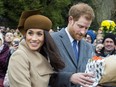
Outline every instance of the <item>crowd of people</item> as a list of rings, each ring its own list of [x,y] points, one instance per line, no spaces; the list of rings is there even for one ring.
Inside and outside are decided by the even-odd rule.
[[[101,57],[104,58],[111,55],[116,55],[116,36],[115,34],[109,32],[105,36],[99,28],[99,30],[95,32],[94,30],[88,28],[92,25],[91,24],[95,17],[93,9],[87,4],[83,3],[79,3],[74,5],[69,9],[68,18],[68,23],[66,27],[56,32],[52,30],[52,22],[49,18],[45,16],[40,14],[38,10],[24,11],[22,12],[17,29],[0,29],[0,87],[49,87],[47,86],[54,87],[88,87],[94,83],[94,81],[89,78],[94,78],[94,74],[92,73],[85,73],[86,65],[89,59],[96,55]],[[95,87],[115,87],[115,86],[103,84],[103,85],[99,84]]]

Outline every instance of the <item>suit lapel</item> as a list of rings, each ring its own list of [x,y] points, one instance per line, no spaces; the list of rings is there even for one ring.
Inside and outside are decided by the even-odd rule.
[[[79,46],[80,48],[79,53],[80,51],[79,55],[78,68],[82,65],[81,64],[85,62],[85,61],[89,61],[88,60],[87,56],[88,58],[87,53],[86,50],[87,52],[86,47],[86,46],[84,42],[82,41],[84,40],[81,40]],[[88,48],[88,50],[89,50],[89,49]],[[86,55],[86,56],[85,57],[85,55]]]
[[[67,34],[65,31],[65,29],[63,29],[59,32],[61,32],[59,36],[61,37],[61,41],[65,48],[70,57],[71,61],[76,65],[74,66],[77,66],[77,62],[75,57],[74,54],[73,49]]]

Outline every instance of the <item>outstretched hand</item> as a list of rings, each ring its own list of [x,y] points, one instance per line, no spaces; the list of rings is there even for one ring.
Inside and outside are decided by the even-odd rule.
[[[88,86],[93,84],[95,82],[91,79],[89,79],[94,77],[95,76],[91,73],[75,73],[71,76],[70,81],[74,84],[79,84],[84,87],[88,87]]]

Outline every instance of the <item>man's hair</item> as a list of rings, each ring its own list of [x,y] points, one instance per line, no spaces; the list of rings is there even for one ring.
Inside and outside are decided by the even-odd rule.
[[[86,16],[84,17],[88,20],[93,20],[95,16],[94,13],[93,9],[92,8],[92,7],[87,4],[83,3],[79,3],[74,5],[70,8],[69,12],[69,16],[72,16],[75,21],[76,21],[82,16]]]

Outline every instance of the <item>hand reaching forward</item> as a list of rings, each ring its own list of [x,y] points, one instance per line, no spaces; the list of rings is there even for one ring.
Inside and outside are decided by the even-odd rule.
[[[70,81],[74,84],[79,84],[84,87],[88,87],[88,86],[93,84],[94,81],[90,78],[93,78],[95,76],[91,73],[75,73],[71,76]]]

